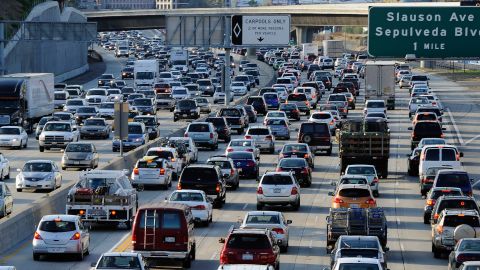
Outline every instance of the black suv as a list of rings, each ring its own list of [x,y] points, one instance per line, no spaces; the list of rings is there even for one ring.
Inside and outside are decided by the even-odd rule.
[[[247,100],[247,105],[252,105],[257,113],[257,114],[266,115],[268,111],[267,105],[263,96],[249,96]]]
[[[148,132],[149,138],[149,140],[152,140],[158,137],[160,137],[160,129],[159,120],[158,120],[156,115],[141,115],[143,116],[138,116],[134,117],[134,121],[137,122],[143,122]]]
[[[412,130],[411,141],[411,150],[415,149],[422,138],[443,138],[444,136],[443,131],[446,128],[442,128],[439,122],[435,121],[418,121],[413,128],[409,126],[408,130]]]
[[[184,168],[180,176],[178,183],[177,189],[186,189],[201,190],[205,192],[210,197],[214,197],[214,205],[220,209],[226,201],[226,179],[231,175],[222,175],[222,171],[219,167],[215,165],[199,164],[191,165]]]
[[[189,99],[183,99],[185,100],[180,100],[176,103],[174,111],[174,122],[180,119],[197,119],[200,117],[200,113],[199,109],[195,100]]]
[[[205,121],[205,122],[209,122],[213,124],[218,135],[218,138],[225,141],[226,143],[230,142],[231,138],[231,131],[225,118],[223,117],[207,117]]]
[[[298,137],[298,143],[305,143],[309,145],[311,152],[315,154],[320,151],[325,151],[327,155],[331,155],[332,149],[332,145],[330,132],[329,127],[327,123],[321,123],[303,122],[300,127]]]
[[[257,115],[253,106],[249,105],[245,105],[243,106],[248,116],[249,122],[250,123],[256,123],[257,121]]]
[[[445,209],[454,209],[475,210],[480,213],[479,208],[474,198],[467,196],[440,196],[434,206],[431,213],[430,222],[435,225],[441,212]]]

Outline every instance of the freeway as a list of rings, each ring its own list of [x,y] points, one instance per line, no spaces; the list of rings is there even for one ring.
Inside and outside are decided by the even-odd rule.
[[[409,152],[410,133],[407,129],[410,125],[407,108],[408,93],[406,89],[397,89],[397,109],[388,113],[391,132],[391,150],[389,178],[380,180],[380,195],[377,204],[386,210],[389,228],[388,239],[388,265],[391,270],[410,269],[420,270],[433,269],[446,269],[446,259],[434,259],[430,250],[431,242],[430,225],[423,225],[422,218],[424,201],[420,196],[417,177],[407,177],[406,156]],[[331,181],[339,178],[338,157],[338,148],[335,147],[332,156],[316,156],[312,187],[301,189],[302,205],[298,212],[293,212],[288,209],[276,208],[271,209],[284,211],[287,218],[293,220],[290,233],[290,247],[289,252],[281,255],[281,268],[291,270],[322,269],[329,264],[329,258],[326,254],[325,247],[326,234],[325,219],[331,201],[326,192],[332,190]],[[467,170],[477,179],[479,174],[476,157],[480,154],[480,145],[470,140],[478,134],[478,109],[476,104],[480,91],[466,88],[440,77],[432,76],[431,87],[438,94],[447,110],[447,138],[450,143],[464,143],[462,149],[465,153],[464,164]],[[222,246],[218,242],[219,237],[225,237],[229,229],[237,224],[247,211],[255,210],[256,200],[255,192],[257,184],[254,180],[242,180],[239,190],[228,192],[226,205],[223,209],[214,211],[214,221],[209,227],[196,229],[197,249],[196,261],[192,265],[192,269],[217,269],[219,258],[219,253]],[[34,262],[31,257],[30,241],[27,241],[12,253],[4,257],[0,264],[14,265],[19,269],[89,269],[90,263],[98,259],[101,253],[111,250],[122,251],[129,250],[129,232],[122,230],[112,230],[108,228],[97,228],[92,231],[90,255],[82,263],[65,259],[51,258],[45,261]],[[170,191],[156,191],[146,190],[140,194],[140,203],[161,202]],[[277,156],[265,154],[261,158],[261,172],[273,169],[277,161]],[[200,151],[199,162],[205,161],[210,155],[223,153],[226,144],[221,144],[217,151]],[[349,117],[360,116],[363,108],[363,89],[357,101],[357,109],[350,112]],[[276,148],[279,149],[286,141],[276,141]],[[292,130],[300,124],[293,122]],[[291,141],[296,140],[293,135]],[[234,134],[233,138],[240,137]]]

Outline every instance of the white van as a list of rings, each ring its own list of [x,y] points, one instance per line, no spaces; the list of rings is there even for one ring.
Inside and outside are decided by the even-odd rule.
[[[459,152],[456,146],[445,144],[447,145],[425,145],[422,149],[420,156],[419,171],[419,176],[421,180],[425,174],[428,168],[433,167],[446,167],[454,169],[462,169],[462,165],[459,157],[463,157],[463,153]]]

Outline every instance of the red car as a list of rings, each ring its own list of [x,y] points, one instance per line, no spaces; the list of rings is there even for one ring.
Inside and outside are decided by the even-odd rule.
[[[272,265],[277,270],[279,269],[280,257],[280,249],[276,242],[270,230],[264,229],[233,229],[226,239],[221,238],[219,242],[224,244],[220,256],[220,264],[253,264]]]

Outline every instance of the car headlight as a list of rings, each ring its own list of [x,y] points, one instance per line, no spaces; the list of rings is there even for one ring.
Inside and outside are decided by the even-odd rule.
[[[71,141],[73,139],[73,135],[65,135],[64,139],[68,141]]]
[[[140,142],[144,139],[140,138],[136,138],[135,140],[136,142]]]
[[[190,112],[196,112],[197,109],[191,109]]]
[[[18,174],[16,177],[16,182],[21,183],[24,181],[23,175],[22,174]]]
[[[69,159],[67,155],[63,155],[62,159],[63,157],[63,160],[68,160]]]
[[[86,158],[86,160],[92,160],[93,158],[93,154],[89,154]]]
[[[14,142],[18,141],[18,139],[16,138],[12,138],[14,139],[10,139]]]

